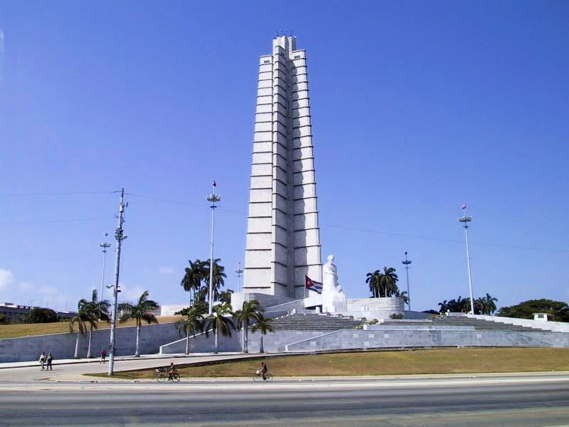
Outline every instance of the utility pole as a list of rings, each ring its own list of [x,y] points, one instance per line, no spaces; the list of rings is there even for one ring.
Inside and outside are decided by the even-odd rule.
[[[215,210],[216,206],[215,203],[221,201],[221,196],[215,194],[216,183],[217,182],[213,181],[212,186],[212,194],[207,196],[207,201],[212,203],[211,206],[212,211],[211,218],[211,228],[210,251],[209,293],[209,309],[208,314],[212,316],[213,310],[213,282],[214,250],[214,232]]]
[[[120,192],[120,199],[118,221],[118,225],[115,233],[115,237],[117,242],[116,251],[115,280],[113,285],[109,286],[109,288],[113,288],[113,304],[112,321],[110,339],[109,366],[107,375],[112,376],[114,373],[115,344],[117,317],[118,293],[120,292],[119,284],[120,262],[122,241],[128,237],[123,234],[123,224],[124,222],[123,215],[125,207],[124,202],[124,188],[122,188]]]
[[[107,250],[111,245],[112,244],[106,242],[106,238],[104,241],[100,243],[100,247],[102,248],[103,254],[102,271],[101,286],[101,290],[99,298],[99,302],[104,300],[104,290],[105,272],[106,254]],[[105,239],[108,235],[108,233],[105,233]]]
[[[463,225],[465,232],[466,249],[467,261],[468,277],[469,283],[469,289],[471,308],[471,314],[475,315],[474,307],[474,303],[472,285],[472,278],[470,260],[469,240],[468,231],[469,226],[468,224],[472,221],[472,217],[466,215],[466,205],[463,205],[462,208],[464,212],[464,215],[458,219]]]
[[[405,260],[401,263],[405,265],[406,273],[407,287],[408,307],[409,311],[411,311],[411,302],[409,284],[409,274],[408,269],[409,271],[409,265],[413,262],[410,260],[408,260],[407,256],[408,254],[406,250],[405,255]]]

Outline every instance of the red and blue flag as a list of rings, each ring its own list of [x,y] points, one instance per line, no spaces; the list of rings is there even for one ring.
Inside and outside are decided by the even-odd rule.
[[[311,279],[307,276],[305,274],[305,285],[306,289],[313,291],[314,291],[319,294],[322,292],[323,284],[320,282],[315,281]]]

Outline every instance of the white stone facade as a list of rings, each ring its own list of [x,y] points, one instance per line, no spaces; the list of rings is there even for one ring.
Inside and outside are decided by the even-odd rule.
[[[256,113],[254,133],[252,167],[243,290],[247,293],[258,293],[293,298],[303,298],[305,294],[305,274],[315,281],[321,281],[321,249],[318,217],[308,81],[305,50],[296,50],[296,37],[281,36],[273,39],[273,54],[260,57]]]

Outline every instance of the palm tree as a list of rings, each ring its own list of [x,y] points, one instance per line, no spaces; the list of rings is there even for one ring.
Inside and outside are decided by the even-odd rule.
[[[87,330],[87,324],[92,328],[97,328],[97,320],[93,313],[88,306],[89,302],[82,298],[78,303],[78,310],[76,314],[70,319],[69,324],[70,332],[73,333],[74,331],[74,325],[77,324],[77,335],[74,356],[74,358],[79,358],[79,341],[80,335],[85,335]]]
[[[234,292],[233,290],[229,289],[225,291],[219,293],[219,301],[223,303],[226,303],[231,304],[231,296]]]
[[[404,304],[408,304],[409,303],[409,299],[407,291],[404,291],[400,292],[399,290],[395,293],[394,297],[395,296],[402,298]]]
[[[259,322],[263,318],[263,314],[264,309],[262,308],[257,300],[252,300],[250,301],[244,301],[241,309],[236,311],[234,314],[234,318],[236,319],[237,323],[237,327],[242,329],[242,347],[244,352],[248,354],[248,329],[250,321]]]
[[[137,304],[133,305],[129,303],[121,303],[118,308],[121,310],[122,314],[119,320],[122,323],[134,318],[136,325],[136,340],[135,357],[140,357],[139,347],[140,331],[143,320],[149,324],[158,323],[158,321],[152,311],[159,308],[159,304],[157,302],[148,299],[149,291],[145,291],[140,297]]]
[[[498,300],[498,299],[491,296],[490,294],[486,293],[486,296],[482,298],[477,299],[476,302],[477,305],[481,314],[490,315],[492,315],[496,310],[496,306],[495,302],[499,301]]]
[[[397,274],[395,273],[396,269],[392,267],[384,267],[384,270],[379,279],[379,283],[381,288],[383,288],[385,298],[386,297],[390,297],[397,293],[398,289],[396,284],[398,280]]]
[[[175,324],[180,334],[184,333],[186,337],[186,342],[185,355],[189,354],[189,342],[190,336],[197,334],[195,333],[202,332],[204,324],[204,315],[207,311],[207,306],[203,308],[203,305],[193,305],[188,311],[185,319],[179,321]]]
[[[377,270],[372,273],[367,273],[367,278],[365,282],[369,284],[369,288],[372,295],[372,298],[379,298],[380,296],[380,280],[381,274],[380,270]]]
[[[231,312],[231,306],[226,303],[220,304],[213,307],[213,313],[205,318],[204,329],[207,337],[209,334],[209,330],[213,330],[215,339],[215,353],[218,354],[218,336],[221,331],[222,336],[227,336],[231,337],[231,329],[235,330],[235,325],[230,316],[234,313]]]
[[[109,322],[110,320],[109,312],[110,304],[107,300],[98,301],[98,297],[96,288],[92,292],[92,297],[91,301],[87,302],[85,300],[81,300],[86,302],[85,306],[85,310],[96,320],[94,324],[92,323],[89,324],[88,345],[87,358],[91,358],[91,354],[92,332],[97,326],[99,321],[104,321]]]
[[[274,332],[274,328],[271,324],[273,320],[268,318],[263,317],[255,324],[254,324],[252,328],[252,332],[260,331],[261,332],[260,343],[260,353],[264,353],[263,336],[269,332]]]
[[[181,286],[183,287],[185,291],[190,292],[190,306],[195,300],[196,294],[200,289],[202,281],[205,279],[205,262],[197,259],[193,262],[188,260],[190,267],[185,269],[185,274],[181,282]]]
[[[213,259],[213,301],[217,301],[219,297],[219,290],[224,284],[224,280],[227,276],[224,272],[224,267],[219,264],[220,259]],[[206,285],[209,291],[210,269],[210,259],[208,259],[204,267],[205,281]]]

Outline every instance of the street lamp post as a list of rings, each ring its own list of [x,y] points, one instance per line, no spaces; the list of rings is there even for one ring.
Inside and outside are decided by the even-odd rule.
[[[104,300],[104,292],[105,270],[105,266],[107,249],[111,246],[111,244],[104,241],[100,243],[100,247],[102,248],[103,256],[102,269],[101,290],[99,298],[100,302]],[[107,237],[109,233],[105,233],[105,237]]]
[[[474,308],[474,304],[472,284],[472,279],[470,259],[469,241],[468,232],[469,224],[472,220],[472,217],[466,215],[466,204],[462,208],[464,212],[464,215],[458,219],[463,225],[465,232],[466,251],[469,286],[469,290],[471,307],[471,313],[475,314]]]
[[[406,273],[407,290],[408,304],[408,308],[410,312],[411,310],[411,302],[409,284],[409,274],[408,269],[409,271],[409,265],[413,262],[410,260],[408,260],[407,256],[408,254],[406,250],[405,254],[405,258],[406,257],[404,261],[402,261],[402,264],[405,265]]]
[[[112,320],[110,338],[110,347],[109,358],[108,375],[111,376],[114,374],[115,343],[117,319],[118,294],[120,291],[119,284],[120,262],[122,241],[128,237],[123,234],[123,224],[124,222],[123,215],[125,207],[124,200],[124,187],[121,191],[118,220],[118,225],[115,233],[115,237],[117,242],[116,251],[115,278],[114,285],[108,286],[108,288],[113,288],[113,301]]]
[[[207,201],[211,202],[211,206],[210,206],[212,210],[211,215],[211,227],[210,250],[210,257],[209,292],[209,315],[213,314],[213,276],[214,254],[214,234],[215,212],[216,205],[214,204],[221,200],[221,196],[216,194],[215,195],[216,183],[217,182],[213,181],[212,186],[212,194],[207,196]]]
[[[241,278],[244,271],[244,270],[241,269],[241,264],[239,261],[239,268],[234,272],[237,274],[238,280],[238,292],[241,292]]]

